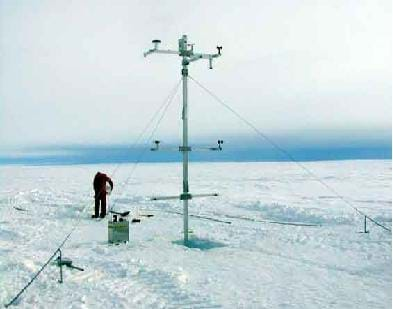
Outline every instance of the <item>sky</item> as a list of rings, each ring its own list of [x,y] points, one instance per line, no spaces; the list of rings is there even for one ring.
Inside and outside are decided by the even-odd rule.
[[[186,33],[196,52],[215,53],[217,45],[223,46],[222,57],[215,60],[213,70],[209,70],[207,61],[198,61],[190,64],[190,75],[208,88],[260,130],[272,136],[289,140],[322,142],[340,139],[348,140],[355,136],[371,141],[391,138],[392,91],[391,58],[392,52],[391,1],[292,1],[213,1],[0,1],[0,147],[29,147],[39,145],[63,145],[132,144],[150,119],[180,79],[180,57],[173,55],[154,55],[144,58],[142,53],[152,47],[151,39],[161,39],[163,49],[177,49],[177,39]],[[190,81],[189,88],[190,120],[190,139],[201,142],[221,137],[243,137],[252,138],[254,133],[236,118]],[[154,137],[174,142],[180,139],[181,95],[178,91]]]

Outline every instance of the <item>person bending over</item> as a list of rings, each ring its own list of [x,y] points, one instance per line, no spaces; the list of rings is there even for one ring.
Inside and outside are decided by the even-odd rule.
[[[104,218],[106,215],[106,200],[107,190],[106,186],[107,182],[108,182],[111,188],[111,192],[113,189],[113,183],[110,177],[109,178],[106,174],[99,172],[97,172],[95,176],[93,181],[93,185],[95,193],[95,214],[91,216],[93,217],[91,218],[97,218],[99,217]],[[101,211],[99,211],[100,209],[100,204],[101,206]]]

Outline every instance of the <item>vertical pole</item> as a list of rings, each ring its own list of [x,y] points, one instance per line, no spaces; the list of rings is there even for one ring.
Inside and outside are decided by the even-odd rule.
[[[188,104],[188,92],[187,87],[188,69],[188,65],[187,61],[183,58],[182,73],[183,95],[183,109],[182,113],[183,129],[183,192],[183,196],[187,196],[189,192],[188,181]],[[184,240],[184,244],[187,245],[188,241],[188,196],[183,201],[183,222]]]
[[[367,224],[366,226],[367,222],[367,218],[368,217],[364,216],[364,233],[368,233],[367,228]]]
[[[62,253],[60,249],[59,250],[59,254],[58,261],[60,265],[59,264],[60,270],[60,278],[59,283],[63,283],[63,273],[62,266],[63,268],[62,261]]]

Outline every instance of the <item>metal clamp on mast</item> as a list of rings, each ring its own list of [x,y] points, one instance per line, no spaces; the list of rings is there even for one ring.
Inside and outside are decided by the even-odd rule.
[[[182,67],[181,72],[182,77],[183,93],[183,100],[182,121],[183,125],[182,144],[179,148],[179,151],[182,152],[183,160],[183,179],[182,192],[180,196],[164,197],[155,197],[154,200],[175,198],[183,201],[183,222],[184,244],[187,245],[188,239],[188,201],[194,197],[203,196],[218,196],[218,193],[193,195],[189,192],[188,174],[189,152],[192,150],[188,143],[188,88],[187,84],[188,78],[188,67],[190,63],[201,59],[205,59],[209,61],[209,68],[213,69],[213,59],[220,57],[222,48],[221,46],[217,46],[217,53],[210,54],[200,53],[194,53],[194,44],[188,43],[186,35],[183,35],[178,41],[178,50],[164,50],[159,48],[161,41],[156,39],[152,41],[154,47],[144,53],[144,57],[154,53],[161,54],[171,54],[178,55],[183,58],[181,63]],[[222,141],[220,140],[217,147],[209,148],[211,150],[221,150]],[[159,142],[155,142],[155,147],[150,149],[155,151],[159,149]]]

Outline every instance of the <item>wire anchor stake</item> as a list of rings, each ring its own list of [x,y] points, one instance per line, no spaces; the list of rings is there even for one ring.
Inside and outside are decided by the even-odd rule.
[[[367,216],[364,216],[364,231],[361,233],[369,233],[369,230],[367,230]]]
[[[63,283],[63,266],[65,266],[69,268],[74,269],[81,271],[84,271],[84,269],[80,267],[74,266],[71,260],[67,258],[63,258],[61,249],[58,250],[59,255],[57,258],[56,263],[60,270],[60,280],[58,280],[59,283]]]

